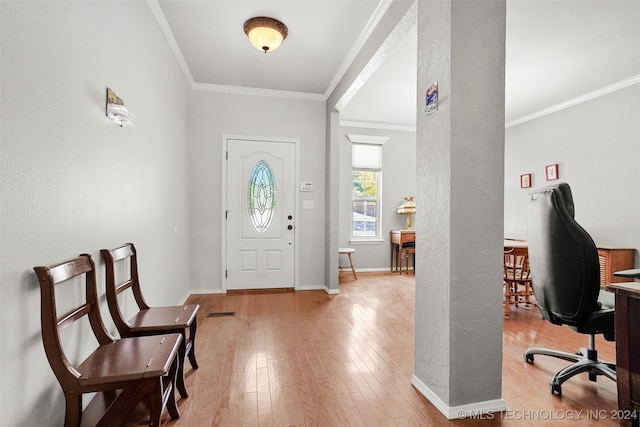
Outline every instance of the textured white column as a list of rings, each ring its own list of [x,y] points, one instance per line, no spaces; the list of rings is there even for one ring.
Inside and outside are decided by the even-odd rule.
[[[416,227],[417,249],[415,349],[415,373],[412,383],[450,419],[477,411],[494,411],[506,408],[501,396],[502,338],[502,277],[504,146],[504,81],[506,0],[463,1],[456,0],[418,1],[418,73],[417,174],[418,181]],[[429,116],[424,113],[425,91],[436,80],[439,87],[439,110]]]

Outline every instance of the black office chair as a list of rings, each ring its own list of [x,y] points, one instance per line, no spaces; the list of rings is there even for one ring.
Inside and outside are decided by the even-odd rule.
[[[570,186],[564,182],[532,192],[528,204],[528,248],[533,290],[543,319],[557,325],[566,325],[580,333],[589,335],[589,347],[580,349],[577,354],[540,348],[530,348],[523,354],[526,362],[533,363],[535,354],[546,355],[576,362],[556,373],[550,384],[551,393],[562,395],[561,384],[573,376],[588,371],[589,379],[594,382],[599,374],[616,381],[615,363],[598,361],[595,346],[595,334],[602,334],[607,341],[614,341],[614,308],[599,301],[600,285],[600,268],[597,248],[590,236],[574,219],[574,207]]]

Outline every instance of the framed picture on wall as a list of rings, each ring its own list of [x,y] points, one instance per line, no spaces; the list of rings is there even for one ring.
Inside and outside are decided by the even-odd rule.
[[[558,171],[558,164],[553,164],[551,165],[547,165],[546,168],[546,179],[549,180],[555,180],[559,178]]]
[[[531,174],[522,174],[524,175],[520,175],[520,187],[523,188],[530,188],[532,183],[531,176]]]

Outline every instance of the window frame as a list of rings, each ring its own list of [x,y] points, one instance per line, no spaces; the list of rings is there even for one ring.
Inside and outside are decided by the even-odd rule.
[[[388,137],[384,137],[364,135],[354,135],[350,134],[346,136],[352,144],[351,174],[350,233],[350,243],[363,243],[382,242],[382,231],[383,225],[382,210],[382,181],[383,149],[382,145],[388,140]],[[363,236],[355,234],[355,213],[354,204],[357,202],[373,202],[376,204],[376,215],[375,213],[376,233],[372,236]],[[376,195],[375,199],[368,198],[354,197],[354,193],[353,189],[354,183],[354,171],[371,172],[375,172],[376,190]],[[358,159],[354,159],[354,145],[373,145],[378,147],[378,160],[372,163],[368,162],[366,167],[356,164]]]
[[[352,188],[351,197],[351,241],[368,241],[381,239],[381,230],[382,226],[381,213],[381,177],[382,171],[363,168],[352,168],[352,177],[351,184]],[[374,235],[355,235],[356,230],[355,228],[356,218],[355,203],[362,203],[375,202],[376,209],[375,216],[376,231]],[[354,172],[371,172],[375,174],[376,196],[375,198],[360,197],[355,197],[353,192],[354,176]],[[362,230],[366,229],[366,219]]]

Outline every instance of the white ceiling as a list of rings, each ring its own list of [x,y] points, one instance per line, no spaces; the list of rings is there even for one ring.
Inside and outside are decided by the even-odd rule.
[[[207,0],[149,0],[170,43],[175,40],[174,50],[184,58],[183,68],[195,87],[223,90],[252,90],[283,91],[281,95],[323,100],[330,94],[388,4],[388,0],[295,0],[283,1]],[[617,87],[640,82],[640,0],[507,0],[506,93],[506,123],[528,116],[608,86]],[[341,120],[413,127],[416,119],[416,32],[414,28],[372,75],[341,113]],[[289,35],[278,50],[266,54],[253,48],[243,31],[244,21],[255,16],[268,16],[281,20],[289,28]]]

